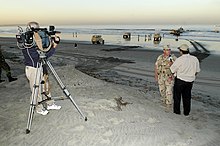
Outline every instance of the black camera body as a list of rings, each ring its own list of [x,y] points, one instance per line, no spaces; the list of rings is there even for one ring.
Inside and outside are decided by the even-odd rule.
[[[49,30],[48,32],[47,28],[30,28],[32,29],[25,31],[27,32],[23,32],[23,30],[20,26],[18,29],[19,32],[18,33],[16,36],[17,42],[18,47],[21,49],[36,47],[37,46],[34,38],[34,34],[36,31],[39,35],[42,41],[41,40],[43,48],[46,48],[51,45],[52,42],[54,42],[58,44],[60,42],[60,38],[58,37],[59,38],[55,40],[55,35],[60,33],[62,32],[56,31],[54,26],[49,26]]]
[[[31,31],[27,31],[27,32],[16,35],[16,38],[18,43],[31,44],[33,41],[33,32]]]
[[[57,31],[55,31],[55,26],[49,26],[49,30],[48,32],[47,28],[31,28],[31,31],[36,32],[40,31],[44,31],[46,33],[50,36],[52,36],[61,32]]]

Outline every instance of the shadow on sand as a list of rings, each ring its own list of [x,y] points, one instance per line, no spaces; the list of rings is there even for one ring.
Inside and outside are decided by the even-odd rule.
[[[210,55],[210,51],[209,51],[201,44],[193,40],[191,40],[185,39],[188,41],[192,44],[195,49],[195,51],[190,53],[192,55],[196,56],[198,58],[199,62],[203,62],[201,61],[203,60],[209,56]],[[201,49],[202,50],[199,49],[200,47]]]

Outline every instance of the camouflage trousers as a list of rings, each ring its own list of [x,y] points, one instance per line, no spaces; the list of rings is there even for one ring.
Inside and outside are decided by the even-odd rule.
[[[169,105],[172,104],[173,94],[173,90],[174,80],[171,78],[169,78],[159,77],[158,81],[159,89],[162,99],[162,100],[164,103]]]
[[[0,53],[0,80],[1,78],[2,69],[5,70],[7,77],[11,76],[11,73],[9,65],[5,62],[5,60],[4,56]]]

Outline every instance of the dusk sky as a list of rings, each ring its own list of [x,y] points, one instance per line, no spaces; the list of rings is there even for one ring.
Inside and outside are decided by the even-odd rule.
[[[220,24],[220,0],[0,0],[0,25],[21,24],[25,24],[30,21],[36,21],[42,24],[76,25],[85,24],[89,25],[92,24],[161,24]]]

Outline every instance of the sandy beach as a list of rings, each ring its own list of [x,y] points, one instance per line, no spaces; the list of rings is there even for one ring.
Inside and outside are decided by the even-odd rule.
[[[1,126],[0,131],[0,145],[5,146],[12,146],[16,145],[21,146],[89,146],[218,146],[220,142],[220,100],[219,96],[220,78],[220,70],[219,66],[220,58],[218,55],[207,54],[207,52],[193,52],[200,60],[201,70],[194,84],[192,91],[193,96],[191,112],[189,116],[179,115],[173,114],[172,109],[162,104],[159,93],[158,87],[154,80],[154,63],[157,57],[163,51],[153,50],[145,50],[137,46],[97,45],[93,45],[89,43],[81,42],[61,41],[54,55],[49,60],[73,97],[82,112],[88,117],[88,121],[84,121],[69,99],[67,99],[51,74],[50,78],[52,94],[57,104],[63,107],[59,110],[51,110],[47,116],[42,116],[35,113],[30,134],[25,133],[30,103],[30,91],[28,82],[25,76],[24,70],[23,57],[21,51],[17,47],[15,38],[0,38],[0,43],[7,62],[10,66],[12,71],[12,75],[18,77],[18,81],[10,82],[6,81],[0,84],[0,122]],[[7,80],[3,70],[1,78]],[[78,44],[77,48],[74,48],[74,43]],[[179,56],[178,52],[174,53]]]

